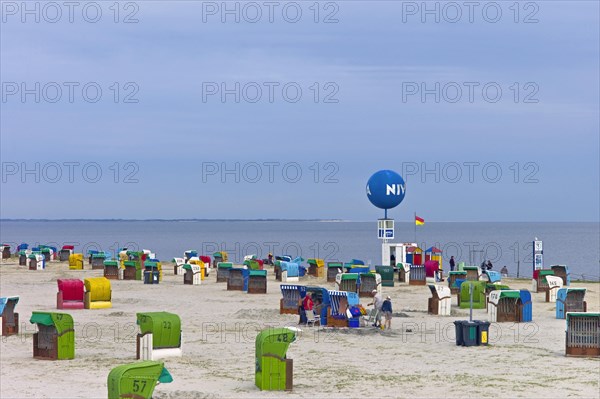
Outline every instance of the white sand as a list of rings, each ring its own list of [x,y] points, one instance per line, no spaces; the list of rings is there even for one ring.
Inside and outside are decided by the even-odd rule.
[[[0,295],[21,295],[17,310],[20,314],[22,331],[19,336],[3,337],[0,348],[0,394],[1,398],[46,397],[107,397],[106,377],[114,366],[135,361],[136,311],[170,311],[181,316],[184,339],[184,357],[164,360],[173,377],[174,383],[158,385],[154,393],[155,398],[216,398],[335,397],[339,398],[400,397],[600,397],[600,359],[565,357],[565,321],[555,319],[555,304],[544,303],[544,294],[533,294],[533,323],[493,323],[490,332],[490,345],[486,347],[456,347],[453,320],[468,318],[468,311],[454,306],[452,317],[426,315],[427,299],[430,295],[428,287],[398,285],[384,288],[384,294],[392,295],[394,312],[404,312],[408,317],[394,317],[392,330],[382,332],[373,328],[351,329],[324,329],[305,327],[299,340],[290,346],[288,357],[294,359],[294,392],[261,392],[254,384],[254,339],[259,330],[270,325],[296,325],[298,316],[279,315],[280,286],[270,273],[267,296],[226,291],[226,283],[216,283],[214,273],[200,286],[183,285],[181,276],[173,276],[171,264],[165,264],[165,279],[160,285],[145,285],[139,281],[113,281],[113,308],[96,310],[67,310],[74,318],[76,325],[76,359],[63,361],[45,361],[32,359],[32,336],[36,327],[28,323],[32,310],[55,311],[57,278],[81,278],[102,275],[99,270],[69,271],[66,263],[50,262],[46,271],[29,271],[10,260],[0,266]],[[600,311],[599,283],[574,283],[588,288],[586,296],[589,311]],[[332,284],[309,277],[299,283],[333,288]],[[507,280],[511,288],[530,288],[530,281]],[[486,310],[474,310],[474,319],[487,319]]]

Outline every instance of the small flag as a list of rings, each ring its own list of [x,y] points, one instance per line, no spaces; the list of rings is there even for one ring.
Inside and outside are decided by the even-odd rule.
[[[417,216],[415,216],[415,225],[424,225],[425,222],[424,219],[421,218]]]

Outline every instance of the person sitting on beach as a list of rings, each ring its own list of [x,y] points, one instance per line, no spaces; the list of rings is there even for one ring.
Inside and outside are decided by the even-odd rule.
[[[487,269],[487,270],[491,270],[493,266],[490,260],[488,260],[486,265]]]
[[[385,321],[384,322],[384,328],[387,329],[391,329],[392,309],[391,297],[387,296],[382,305],[382,310],[384,317]]]
[[[301,305],[299,310],[300,314],[300,320],[299,324],[306,324],[307,322],[307,312],[311,312],[312,314],[313,308],[313,301],[311,295],[306,294],[301,303]]]
[[[374,319],[372,326],[377,327],[381,326],[381,317],[383,301],[382,295],[376,290],[373,290],[371,294],[373,297],[373,301],[366,306],[375,305],[371,312],[371,316],[370,319],[372,320]]]

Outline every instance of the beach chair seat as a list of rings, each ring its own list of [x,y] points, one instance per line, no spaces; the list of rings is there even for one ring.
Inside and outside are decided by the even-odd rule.
[[[432,294],[432,297],[428,298],[428,314],[443,315],[449,316],[451,311],[451,293],[450,288],[445,286],[439,285],[429,285],[430,290]]]
[[[121,278],[122,278],[122,272],[119,266],[119,262],[118,261],[106,260],[108,261],[104,261],[104,276],[108,279],[112,279],[117,280]]]
[[[426,273],[425,266],[423,265],[410,265],[410,276],[409,285],[426,285]]]
[[[216,282],[226,282],[228,281],[229,273],[230,269],[233,268],[233,263],[229,262],[219,262],[217,265]]]
[[[290,344],[296,340],[297,329],[289,327],[287,328],[269,328],[262,331],[257,335],[255,342],[255,384],[260,390],[277,391],[291,391],[293,387],[293,360],[287,357],[286,353]]]
[[[412,265],[408,263],[397,263],[396,267],[398,270],[398,282],[409,284],[410,284],[410,273],[411,267]]]
[[[587,304],[585,301],[586,288],[577,288],[563,287],[558,290],[556,304],[556,319],[565,319],[567,312],[587,312]]]
[[[247,292],[250,294],[267,294],[267,270],[250,270],[248,274],[248,283]]]
[[[247,291],[248,284],[249,270],[241,268],[232,268],[229,270],[229,274],[227,282],[227,291]]]
[[[31,253],[28,257],[28,269],[31,270],[44,270],[45,268],[46,261],[44,256],[40,253]]]
[[[10,259],[11,255],[11,250],[10,245],[6,244],[2,245],[2,259]]]
[[[549,275],[550,276],[546,276],[546,280],[548,285],[548,289],[546,291],[546,302],[555,303],[557,299],[557,294],[559,289],[563,288],[563,281],[562,277]]]
[[[83,270],[84,268],[84,259],[83,254],[79,253],[74,253],[70,255],[69,256],[69,269],[72,270]]]
[[[600,313],[584,312],[568,312],[566,315],[566,328],[565,351],[566,356],[596,357],[600,357]]]
[[[84,282],[78,279],[58,279],[57,282],[58,289],[57,296],[57,309],[84,309]]]
[[[308,313],[307,314],[307,326],[311,326],[313,327],[317,325],[321,326],[321,320],[320,315],[314,312],[314,310]]]
[[[112,303],[111,301],[112,293],[110,280],[104,277],[95,277],[93,278],[88,278],[84,279],[85,292],[84,301],[85,309],[103,309],[112,307]]]
[[[341,273],[336,276],[336,289],[339,291],[345,291],[350,292],[357,293],[359,288],[359,274],[355,273]]]
[[[2,336],[8,336],[18,334],[19,330],[19,314],[14,311],[17,304],[19,300],[19,296],[10,296],[6,297],[0,297],[0,323],[1,327],[0,334]]]
[[[196,264],[184,264],[183,267],[184,272],[183,279],[184,284],[189,285],[201,285],[201,275],[202,271],[200,266]]]
[[[182,357],[182,339],[181,320],[177,314],[166,312],[145,312],[143,313],[137,313],[137,323],[140,328],[140,332],[137,336],[136,343],[136,358],[144,360],[155,360],[168,357]]]
[[[65,313],[43,312],[33,311],[29,322],[37,325],[38,330],[33,337],[33,357],[38,359],[49,360],[60,360],[73,359],[75,355],[75,335],[73,319],[71,315]]]
[[[173,258],[172,261],[174,264],[174,275],[181,275],[184,273],[183,266],[185,263],[185,262],[184,258]]]
[[[382,291],[381,275],[377,273],[361,273],[359,276],[360,285],[358,291],[360,297],[370,297],[374,289],[379,293],[383,292]]]
[[[160,383],[169,383],[173,381],[173,378],[165,367],[163,362],[155,361],[143,361],[141,362],[133,363],[117,366],[110,371],[107,381],[108,393],[108,399],[115,399],[128,398],[137,399],[151,399],[156,386]]]

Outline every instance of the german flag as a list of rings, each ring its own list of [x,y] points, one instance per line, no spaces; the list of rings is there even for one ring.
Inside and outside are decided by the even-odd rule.
[[[421,218],[415,215],[415,225],[424,225],[425,222],[424,219]]]

